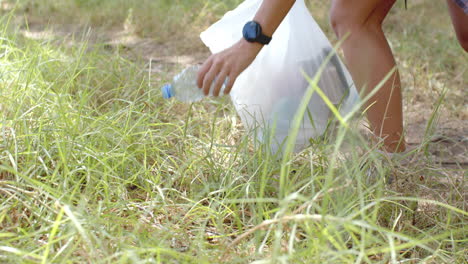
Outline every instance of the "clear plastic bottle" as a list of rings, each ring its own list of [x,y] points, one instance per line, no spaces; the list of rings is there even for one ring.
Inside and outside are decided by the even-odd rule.
[[[182,102],[194,102],[202,100],[205,96],[202,89],[198,88],[196,83],[198,72],[201,66],[195,65],[187,68],[174,77],[172,83],[165,84],[161,89],[163,98],[168,99],[173,97]],[[228,79],[226,79],[220,91],[220,95],[224,95],[224,89],[227,83]],[[212,95],[212,91],[213,87],[211,87],[209,95]]]

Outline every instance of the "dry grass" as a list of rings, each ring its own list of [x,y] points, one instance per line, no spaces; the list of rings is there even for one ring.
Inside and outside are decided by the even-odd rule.
[[[198,39],[198,32],[239,1],[40,1],[21,0],[12,16],[8,30],[2,30],[0,44],[0,108],[2,112],[0,131],[0,261],[8,263],[100,262],[139,263],[244,263],[248,262],[337,263],[461,263],[466,260],[466,189],[467,117],[464,96],[467,77],[466,55],[457,44],[442,3],[413,2],[406,12],[399,3],[388,19],[386,29],[400,66],[404,84],[405,111],[409,140],[419,147],[405,166],[377,158],[357,132],[347,135],[352,152],[336,153],[332,143],[318,141],[310,148],[292,157],[287,185],[279,186],[282,164],[252,147],[228,100],[211,100],[191,105],[162,101],[158,87],[184,66],[205,59],[207,51]],[[313,14],[333,41],[326,14],[327,5],[317,1],[308,1]],[[2,1],[3,22],[7,20],[13,6],[7,1]],[[388,186],[383,181],[390,174],[395,180]]]

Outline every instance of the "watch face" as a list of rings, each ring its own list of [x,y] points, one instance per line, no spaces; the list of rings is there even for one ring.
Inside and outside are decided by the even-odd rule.
[[[255,41],[259,35],[261,30],[259,24],[253,21],[252,21],[250,22],[249,22],[244,26],[243,33],[245,39],[249,41]]]

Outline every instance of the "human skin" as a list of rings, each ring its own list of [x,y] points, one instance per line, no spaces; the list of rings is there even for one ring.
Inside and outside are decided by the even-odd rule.
[[[399,75],[392,52],[382,29],[382,23],[396,0],[333,0],[330,15],[331,24],[338,38],[344,38],[342,45],[345,61],[359,91],[365,96],[371,92],[391,71],[395,70],[390,77],[376,93],[365,104],[370,127],[378,141],[383,141],[383,149],[388,152],[400,152],[406,149],[403,131],[403,123],[401,85]],[[263,47],[261,44],[248,42],[241,38],[236,44],[229,48],[208,58],[202,66],[198,75],[197,84],[207,96],[211,85],[216,76],[218,77],[213,87],[213,95],[218,96],[225,77],[229,77],[229,82],[224,90],[227,95],[230,91],[238,75],[249,66]],[[264,0],[254,19],[261,24],[264,35],[271,36],[294,4],[295,0]],[[447,0],[454,26],[460,43],[465,50],[468,37],[468,24],[466,14],[451,0]]]
[[[396,0],[334,0],[331,7],[330,18],[331,24],[339,39],[347,37],[341,47],[342,47],[346,62],[357,88],[365,95],[369,94],[392,70],[396,69],[395,59],[382,29],[382,23]],[[378,141],[383,140],[384,149],[389,152],[399,152],[405,150],[405,143],[403,133],[403,122],[401,88],[399,73],[395,71],[379,90],[365,103],[366,112],[370,127]]]
[[[235,44],[231,47],[219,53],[211,55],[201,67],[198,75],[197,84],[199,88],[203,89],[204,94],[208,95],[213,80],[217,77],[214,85],[213,95],[218,96],[222,85],[227,76],[229,81],[224,91],[227,95],[231,90],[235,80],[240,74],[244,70],[250,65],[263,47],[261,43],[251,43],[242,38]],[[294,4],[295,0],[264,0],[253,20],[258,22],[262,27],[263,33],[268,36],[272,36],[275,31]]]
[[[461,8],[452,0],[447,0],[447,3],[454,28],[459,42],[462,48],[467,52],[468,52],[468,14],[465,14]]]

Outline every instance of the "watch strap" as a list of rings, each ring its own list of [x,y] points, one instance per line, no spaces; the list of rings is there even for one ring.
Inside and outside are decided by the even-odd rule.
[[[269,37],[263,34],[261,34],[257,37],[257,41],[262,44],[264,45],[268,45],[271,42],[272,38],[273,37]]]

